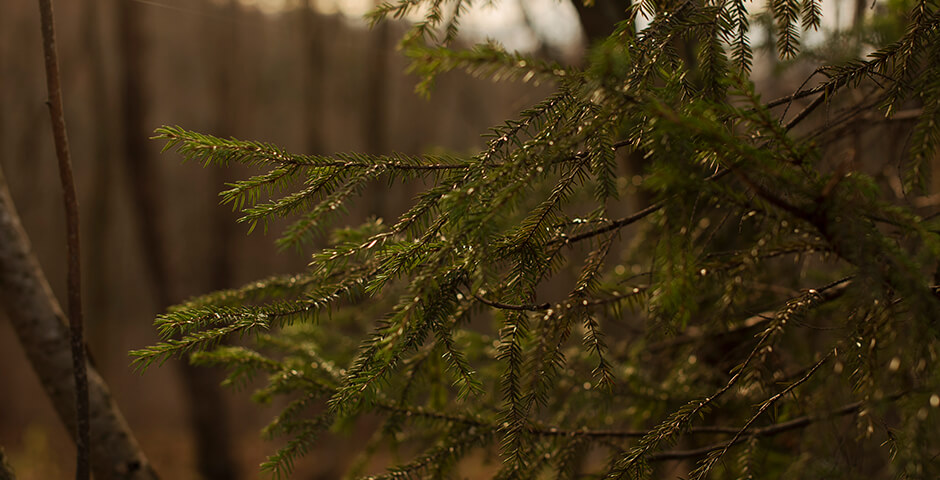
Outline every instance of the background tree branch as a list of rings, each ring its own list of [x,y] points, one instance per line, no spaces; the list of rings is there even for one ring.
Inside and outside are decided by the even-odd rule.
[[[69,345],[70,336],[65,317],[31,249],[30,243],[17,214],[2,170],[0,170],[0,311],[8,317],[31,364],[61,420],[74,436],[76,431],[75,389]],[[97,480],[154,480],[158,478],[113,399],[107,385],[94,367],[89,365],[87,373],[89,396],[89,423],[92,434],[90,445],[90,468]]]

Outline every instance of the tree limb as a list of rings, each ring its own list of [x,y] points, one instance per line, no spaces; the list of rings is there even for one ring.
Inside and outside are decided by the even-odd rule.
[[[686,450],[676,450],[653,453],[648,457],[648,461],[655,461],[678,460],[697,457],[707,454],[712,451],[728,447],[754,437],[767,437],[802,428],[823,419],[855,414],[862,408],[864,402],[854,402],[822,415],[807,415],[795,418],[791,420],[751,430],[745,430],[742,436],[735,438],[732,442],[724,441],[698,448]],[[728,430],[738,431],[740,429],[723,429],[720,433],[734,433]],[[894,395],[892,399],[901,397],[899,395]]]
[[[14,206],[2,170],[0,170],[0,311],[8,317],[30,362],[59,417],[74,436],[76,431],[75,383],[69,351],[70,337],[64,315],[33,253]],[[96,480],[157,480],[156,475],[113,399],[106,384],[93,366],[89,366],[87,373],[89,393],[89,424],[94,435],[94,442],[90,444],[90,467]]]

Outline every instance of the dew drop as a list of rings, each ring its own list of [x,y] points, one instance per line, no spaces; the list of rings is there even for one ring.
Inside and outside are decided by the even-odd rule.
[[[889,370],[893,372],[898,370],[900,366],[901,360],[897,357],[893,357],[889,364]]]

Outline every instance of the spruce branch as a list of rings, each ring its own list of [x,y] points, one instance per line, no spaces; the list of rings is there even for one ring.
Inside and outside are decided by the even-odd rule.
[[[834,352],[830,351],[823,358],[813,365],[805,375],[798,380],[792,383],[780,392],[762,402],[758,410],[732,438],[721,448],[713,450],[692,474],[694,479],[699,480],[706,478],[711,469],[723,456],[731,447],[741,440],[745,433],[760,416],[780,399],[811,378],[822,365],[832,356]],[[778,429],[776,431],[785,431],[786,427],[782,430]]]
[[[784,99],[762,102],[747,75],[752,59],[746,1],[658,3],[646,0],[630,6],[630,15],[649,14],[649,26],[637,33],[628,20],[592,49],[583,68],[557,68],[491,43],[468,50],[449,50],[467,0],[395,0],[376,9],[373,19],[419,12],[423,17],[402,44],[425,82],[456,68],[487,77],[551,82],[556,92],[492,131],[483,150],[474,156],[293,155],[273,145],[212,137],[167,126],[157,134],[187,159],[221,165],[237,162],[264,167],[268,171],[234,184],[222,195],[253,225],[281,217],[297,217],[281,241],[295,246],[326,231],[326,224],[372,180],[421,181],[429,185],[390,227],[373,220],[355,228],[331,229],[330,246],[313,250],[309,272],[196,298],[161,318],[158,329],[182,336],[142,354],[148,358],[209,348],[224,334],[251,333],[258,349],[221,348],[194,358],[231,367],[230,384],[240,385],[257,373],[270,376],[256,399],[284,395],[294,399],[267,431],[288,437],[289,445],[272,465],[283,468],[308,449],[320,431],[376,412],[387,420],[364,451],[376,452],[383,439],[418,453],[409,460],[392,463],[382,478],[442,478],[458,474],[456,466],[472,449],[498,450],[503,464],[496,478],[603,476],[648,478],[659,472],[652,463],[675,459],[701,459],[694,475],[702,477],[736,445],[749,442],[740,459],[745,473],[764,447],[756,441],[860,410],[860,403],[759,428],[758,419],[796,390],[813,392],[812,399],[840,393],[838,382],[809,382],[821,367],[815,342],[794,343],[796,333],[870,336],[884,353],[896,349],[901,373],[883,381],[901,389],[906,380],[928,376],[905,365],[936,356],[915,340],[934,337],[935,294],[924,277],[940,256],[935,219],[922,220],[903,193],[886,200],[881,179],[860,170],[828,172],[837,139],[859,127],[868,110],[915,98],[923,103],[909,168],[921,178],[937,133],[930,129],[938,87],[919,75],[930,70],[937,23],[935,7],[925,0],[916,7],[907,33],[867,59],[817,71]],[[769,13],[784,58],[799,53],[801,29],[819,28],[818,0],[774,0]],[[877,380],[874,347],[859,346],[851,380],[868,390]],[[616,452],[606,467],[578,460],[595,447]],[[276,315],[291,303],[313,305],[310,315]],[[794,130],[815,121],[822,106],[833,106],[828,123]],[[865,101],[846,101],[844,91],[865,84]],[[642,208],[621,217],[631,197],[637,187]],[[307,323],[326,310],[331,312],[330,329]],[[851,275],[816,290],[808,278],[834,278]],[[325,402],[328,410],[314,419],[305,410]],[[703,448],[673,449],[680,438]],[[789,106],[802,97],[807,105],[793,114]],[[816,72],[829,76],[816,86]]]
[[[693,449],[685,450],[676,450],[652,453],[649,457],[650,462],[665,461],[695,458],[736,445],[754,438],[770,437],[807,427],[817,422],[843,416],[857,414],[865,407],[865,402],[860,401],[847,404],[841,407],[822,414],[810,414],[802,416],[783,422],[777,423],[762,427],[743,431],[740,429],[723,427],[714,429],[714,433],[741,434],[730,441],[724,441]],[[900,398],[900,395],[892,395],[890,399]],[[695,428],[689,431],[694,432]]]
[[[799,297],[790,301],[778,311],[761,333],[757,342],[743,362],[735,368],[733,376],[719,389],[709,396],[689,402],[671,414],[667,419],[644,436],[633,449],[620,455],[606,475],[608,479],[623,478],[629,474],[642,471],[654,450],[666,442],[671,441],[691,426],[691,422],[734,387],[749,371],[753,363],[770,344],[781,335],[784,326],[791,320],[818,306],[825,297],[816,289],[805,292]],[[826,291],[844,283],[845,279],[826,286],[821,290]],[[799,384],[793,384],[794,389]],[[773,397],[775,401],[780,397]]]
[[[438,155],[411,156],[402,154],[386,155],[373,155],[357,153],[338,153],[332,156],[291,154],[272,144],[226,139],[190,131],[178,126],[164,126],[155,130],[156,135],[152,139],[166,141],[163,151],[175,150],[188,160],[217,164],[223,166],[233,162],[249,165],[259,165],[329,168],[348,170],[360,170],[378,167],[389,170],[418,171],[466,170],[471,164],[451,156]]]
[[[405,53],[412,61],[408,71],[419,75],[422,79],[414,89],[419,93],[428,95],[437,77],[452,70],[461,69],[476,77],[488,77],[495,81],[520,80],[524,82],[533,81],[536,85],[541,81],[565,81],[575,73],[572,69],[553,62],[533,59],[519,53],[506,51],[502,46],[494,41],[476,45],[470,50],[454,50],[445,46],[431,47],[415,41],[406,44]]]

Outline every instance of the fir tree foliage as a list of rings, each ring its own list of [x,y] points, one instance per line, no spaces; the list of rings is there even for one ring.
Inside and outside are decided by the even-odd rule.
[[[457,69],[497,79],[550,82],[555,93],[489,132],[486,147],[475,155],[303,155],[265,143],[219,138],[178,127],[161,127],[155,137],[187,159],[222,167],[235,163],[259,167],[263,173],[232,184],[221,195],[251,228],[281,217],[292,220],[277,242],[311,252],[312,260],[303,271],[193,298],[157,318],[162,342],[132,353],[141,368],[177,355],[230,369],[226,384],[237,388],[266,377],[254,398],[262,403],[282,395],[291,401],[264,433],[288,440],[263,466],[277,478],[289,476],[294,460],[313,449],[321,432],[342,427],[368,412],[384,419],[364,454],[405,446],[413,454],[373,478],[458,478],[462,460],[491,465],[495,478],[659,478],[685,468],[687,478],[826,477],[933,478],[938,475],[940,369],[936,369],[940,311],[935,277],[940,257],[940,223],[923,204],[940,137],[940,14],[934,1],[913,2],[902,34],[863,58],[819,68],[812,81],[785,98],[767,102],[754,92],[748,4],[742,1],[641,1],[628,8],[633,18],[647,17],[649,26],[636,32],[633,20],[619,24],[607,39],[592,47],[584,67],[564,66],[506,51],[494,42],[464,50],[451,47],[465,1],[403,0],[376,8],[372,20],[426,13],[401,43],[428,93],[436,76]],[[890,195],[883,174],[840,158],[839,134],[869,113],[887,117],[912,106],[919,111],[906,149],[898,154],[904,195]],[[344,207],[376,179],[429,185],[397,219],[373,219],[356,227],[335,227]],[[775,0],[769,3],[780,57],[798,57],[802,32],[820,27],[821,6],[817,0]],[[685,55],[679,45],[692,45],[695,56]]]

